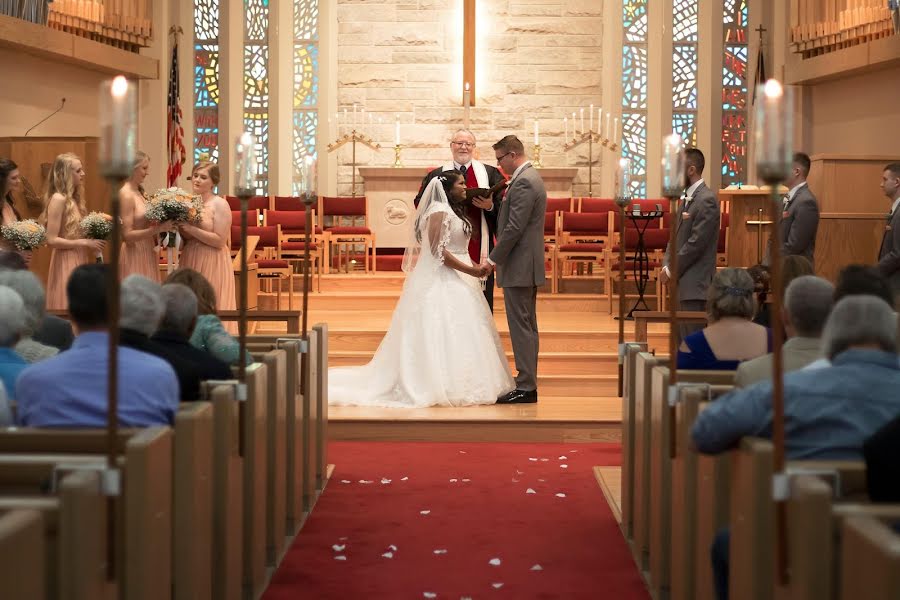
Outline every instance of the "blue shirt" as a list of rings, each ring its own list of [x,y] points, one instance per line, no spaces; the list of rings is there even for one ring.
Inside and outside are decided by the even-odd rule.
[[[19,425],[42,427],[105,427],[107,420],[107,390],[108,334],[104,332],[86,332],[78,336],[69,350],[26,368],[19,377],[16,389]],[[121,346],[118,351],[119,376],[118,385],[118,410],[119,424],[124,427],[140,427],[171,424],[179,401],[179,390],[176,376],[170,365],[160,358]]]
[[[17,353],[12,348],[4,347],[0,347],[0,381],[2,381],[7,391],[7,395],[10,401],[15,401],[15,396],[16,382],[20,374],[28,367],[28,363]]]
[[[812,371],[797,371],[786,374],[784,380],[786,453],[788,459],[862,460],[862,445],[865,440],[900,413],[900,368],[896,354],[875,350],[852,349],[835,356],[831,367]],[[772,381],[766,381],[722,396],[700,413],[692,428],[692,438],[699,451],[706,453],[718,453],[731,448],[744,436],[772,438]]]

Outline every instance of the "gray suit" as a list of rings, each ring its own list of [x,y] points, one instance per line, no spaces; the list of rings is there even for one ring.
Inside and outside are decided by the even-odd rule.
[[[816,235],[819,222],[819,207],[816,199],[807,184],[798,189],[794,196],[783,209],[781,220],[781,230],[782,256],[799,255],[806,257],[814,266],[814,258]],[[767,248],[764,264],[770,265],[770,258],[771,238]]]
[[[497,265],[497,285],[504,289],[504,300],[517,371],[516,388],[527,391],[536,390],[539,343],[536,313],[536,301],[537,287],[545,283],[544,247],[544,225],[546,205],[546,193],[543,182],[537,171],[529,163],[510,183],[505,197],[500,206],[497,224],[497,240],[489,259]]]
[[[821,348],[821,342],[819,338],[792,337],[783,344],[783,368],[785,373],[799,370],[822,357]],[[735,376],[735,387],[745,387],[761,381],[771,381],[773,370],[773,355],[770,353],[742,363],[738,366]]]
[[[676,245],[678,249],[678,293],[680,310],[693,311],[705,311],[707,291],[716,270],[716,257],[720,223],[720,213],[718,197],[702,182],[694,192],[689,202],[679,204],[679,210],[676,215]],[[681,325],[682,337],[702,328],[704,324]],[[668,267],[671,248],[667,247],[663,265]]]
[[[900,210],[896,210],[889,217],[886,226],[879,253],[877,266],[879,270],[889,281],[895,294],[900,293]]]

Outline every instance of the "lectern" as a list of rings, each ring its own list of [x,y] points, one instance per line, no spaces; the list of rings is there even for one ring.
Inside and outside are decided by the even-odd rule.
[[[765,254],[774,223],[779,215],[768,206],[771,202],[768,188],[757,188],[759,189],[719,190],[719,199],[725,206],[730,215],[727,249],[727,266],[732,267],[748,267],[760,263]]]

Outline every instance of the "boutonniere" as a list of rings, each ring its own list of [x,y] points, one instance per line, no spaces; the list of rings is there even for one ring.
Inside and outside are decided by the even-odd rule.
[[[890,225],[886,225],[885,227],[885,231],[890,231],[892,230],[892,226]]]
[[[782,214],[782,218],[784,219],[788,218],[789,214],[789,212],[788,211],[784,211]]]
[[[689,219],[691,218],[691,214],[688,212],[683,212],[682,215],[682,219],[685,220]]]

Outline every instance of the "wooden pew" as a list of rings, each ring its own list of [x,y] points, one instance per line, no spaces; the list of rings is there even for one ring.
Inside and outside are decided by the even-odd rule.
[[[892,600],[900,597],[900,534],[881,521],[865,516],[854,516],[845,520],[842,527],[841,571],[840,600]]]
[[[670,318],[670,314],[668,310],[660,311],[635,311],[633,314],[635,326],[635,341],[639,343],[646,343],[648,340],[648,323],[668,323]],[[704,312],[700,311],[677,311],[678,320],[684,323],[701,323],[705,325],[708,319],[708,315]]]
[[[307,513],[311,512],[318,496],[317,491],[317,484],[319,457],[320,450],[317,436],[320,430],[318,423],[321,417],[318,403],[319,369],[318,362],[313,358],[318,354],[319,332],[315,330],[310,330],[308,338],[307,359],[305,363],[305,372],[304,377],[307,387],[307,392],[303,402],[303,421],[305,425],[304,438],[309,450],[304,461],[303,477],[304,487],[304,508]]]
[[[247,315],[248,322],[280,322],[285,324],[287,333],[295,334],[300,332],[301,311],[297,310],[250,310]],[[216,313],[222,321],[238,321],[240,318],[240,311],[236,310],[221,310]]]
[[[266,581],[267,545],[267,444],[266,440],[268,399],[267,394],[268,374],[266,365],[254,362],[246,371],[247,399],[237,403],[241,410],[240,429],[240,445],[243,461],[243,585],[245,598],[258,598],[264,590]]]
[[[121,450],[123,460],[122,495],[116,503],[117,521],[120,525],[116,551],[117,556],[128,558],[119,565],[121,572],[120,583],[126,597],[141,600],[167,597],[171,595],[172,583],[172,430],[167,427],[155,427],[123,433]],[[101,455],[105,450],[106,439],[105,432],[94,430],[37,430],[23,429],[0,432],[0,454],[6,463],[31,462],[27,456],[16,457],[23,454],[46,453],[63,454],[72,453]],[[54,461],[51,456],[46,462],[51,473]]]
[[[45,553],[41,556],[44,596],[24,595],[19,598],[64,597],[70,600],[111,600],[118,598],[117,585],[107,579],[107,498],[100,494],[100,477],[97,472],[79,471],[62,477],[55,495],[44,494],[40,488],[52,475],[52,470],[36,462],[2,470],[2,487],[5,492],[12,485],[32,488],[29,494],[0,497],[0,515],[23,508],[41,513]],[[3,576],[4,597],[17,598],[8,590],[13,580]],[[7,566],[9,558],[3,557],[3,565]]]
[[[304,435],[304,424],[303,397],[300,382],[300,366],[301,344],[299,339],[285,339],[277,342],[277,346],[286,352],[286,376],[285,380],[287,433],[286,440],[286,531],[288,535],[295,535],[299,530],[304,519],[303,494],[303,462],[309,450]]]
[[[3,583],[3,594],[5,598],[16,599],[43,598],[45,593],[45,581],[48,570],[45,543],[45,528],[43,515],[39,510],[23,508],[13,509],[0,515],[0,579]]]
[[[327,469],[328,465],[327,455],[328,439],[328,329],[327,323],[319,323],[313,326],[313,331],[317,333],[317,341],[315,351],[311,347],[310,351],[311,361],[315,366],[315,374],[317,378],[315,399],[317,406],[316,439],[317,447],[317,456],[316,487],[319,492],[324,490],[328,477]]]
[[[622,351],[623,371],[622,422],[621,511],[622,520],[621,527],[626,540],[631,543],[633,537],[633,520],[634,452],[635,422],[634,417],[636,397],[636,357],[641,352],[646,352],[646,345],[633,342],[624,343]]]
[[[715,594],[710,561],[710,548],[717,532],[723,528],[728,527],[730,511],[731,453],[723,453],[715,456],[702,454],[697,454],[697,491],[696,495],[697,517],[695,529],[694,566],[694,592],[696,600],[714,600]]]
[[[669,403],[669,367],[660,365],[652,368],[651,379],[650,418],[649,521],[649,567],[651,593],[659,597],[668,593],[670,585],[672,514],[672,476],[673,413]],[[707,386],[714,385],[732,385],[734,376],[734,371],[701,371],[679,370],[679,384]]]
[[[286,469],[288,424],[287,417],[287,389],[286,354],[284,350],[271,350],[263,355],[262,362],[266,365],[268,374],[267,391],[268,395],[267,412],[266,453],[267,503],[266,515],[267,545],[267,564],[272,567],[276,566],[286,546],[287,503],[287,489],[288,473]]]
[[[632,551],[636,563],[641,571],[645,571],[649,568],[650,492],[650,439],[651,375],[654,367],[664,363],[668,358],[658,357],[646,352],[638,352],[635,358],[634,410],[634,463],[632,503],[632,520],[633,526]]]

